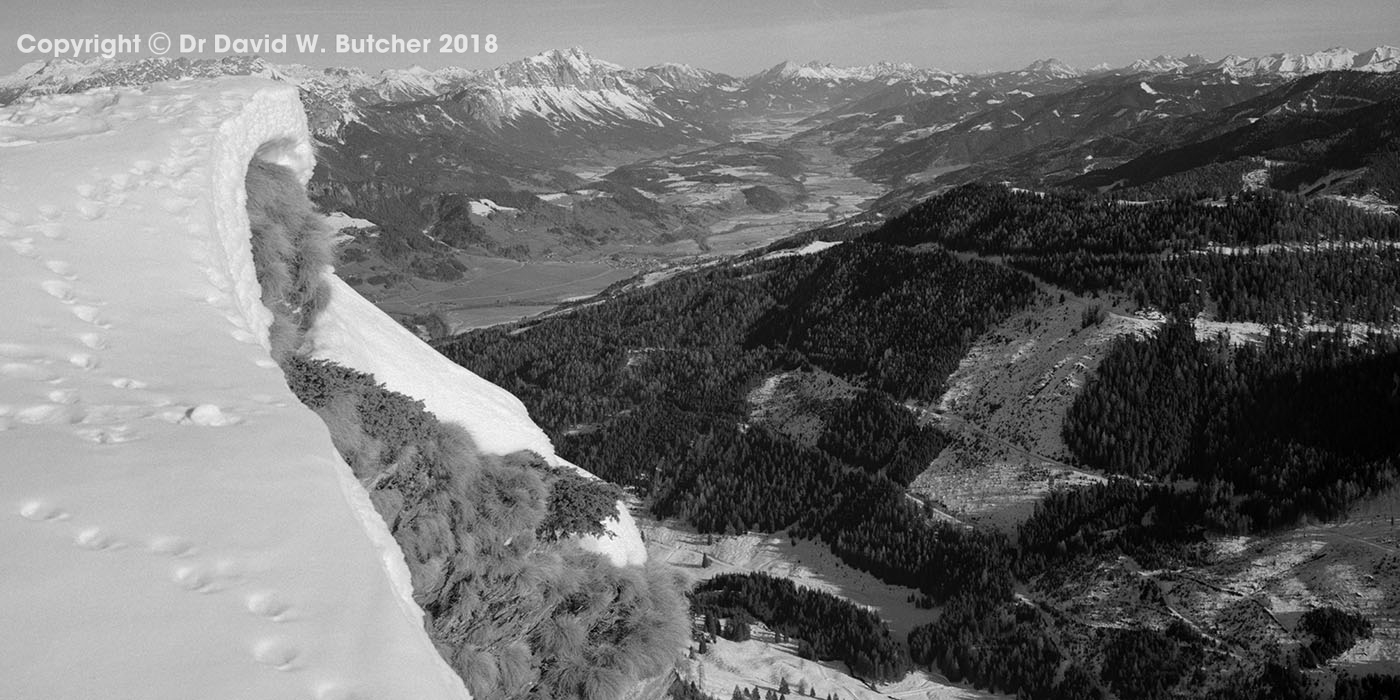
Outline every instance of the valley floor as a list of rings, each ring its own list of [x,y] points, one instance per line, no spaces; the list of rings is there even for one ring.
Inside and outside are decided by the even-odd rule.
[[[462,280],[439,282],[417,277],[408,282],[381,287],[355,283],[356,288],[386,312],[399,316],[438,313],[454,333],[511,322],[544,313],[561,303],[591,296],[618,282],[640,274],[664,272],[750,251],[813,227],[842,220],[859,213],[866,204],[883,194],[884,188],[851,174],[851,162],[824,146],[804,145],[801,150],[806,160],[798,179],[808,196],[778,212],[764,213],[745,207],[708,225],[709,235],[701,242],[689,239],[654,245],[609,244],[574,255],[527,261],[462,254],[455,256],[468,267]]]

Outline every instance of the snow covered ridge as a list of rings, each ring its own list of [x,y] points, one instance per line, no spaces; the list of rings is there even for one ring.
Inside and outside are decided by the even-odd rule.
[[[0,696],[8,698],[468,698],[462,682],[441,659],[425,633],[400,551],[315,415],[294,398],[267,350],[268,311],[259,303],[242,190],[247,163],[255,157],[285,165],[307,178],[313,165],[305,117],[295,89],[258,79],[236,78],[53,96],[0,110],[0,286],[9,316],[0,328],[0,538],[7,562],[0,570],[0,614],[9,632],[0,643]]]
[[[1250,58],[1231,54],[1213,62],[1194,54],[1179,58],[1167,55],[1136,61],[1123,70],[1130,73],[1142,72],[1159,73],[1179,72],[1190,73],[1217,71],[1235,77],[1250,77],[1270,75],[1293,77],[1327,71],[1394,72],[1400,69],[1400,47],[1381,46],[1362,52],[1336,47],[1310,53],[1297,54],[1279,53]]]
[[[588,477],[592,475],[556,455],[548,436],[531,420],[523,403],[514,395],[445,358],[353,290],[338,278],[330,275],[331,301],[310,332],[314,355],[373,375],[388,388],[420,400],[439,420],[464,426],[482,453],[505,456],[525,449],[540,455],[551,465],[573,467]],[[612,536],[581,538],[582,548],[605,556],[614,566],[641,566],[647,561],[646,549],[637,526],[626,508],[619,506],[619,519],[606,524]]]

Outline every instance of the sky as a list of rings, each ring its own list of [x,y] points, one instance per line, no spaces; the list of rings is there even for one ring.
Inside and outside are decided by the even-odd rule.
[[[1281,52],[1309,52],[1339,45],[1362,51],[1379,45],[1400,45],[1400,3],[1395,0],[860,0],[516,0],[509,2],[418,0],[130,0],[121,7],[110,0],[8,0],[4,28],[0,30],[0,76],[42,57],[44,48],[56,40],[142,36],[141,51],[121,54],[124,59],[151,55],[148,42],[157,31],[173,38],[167,56],[216,56],[216,35],[248,39],[289,35],[285,54],[251,48],[274,62],[356,66],[369,69],[420,66],[492,67],[552,48],[582,47],[594,56],[634,68],[673,60],[743,77],[787,59],[855,65],[885,60],[962,72],[1019,68],[1039,58],[1054,57],[1084,68],[1105,62],[1118,67],[1138,58],[1198,53],[1214,60],[1231,52],[1247,56]],[[396,53],[366,54],[337,50],[335,35],[397,37],[426,39],[420,52],[404,46]],[[463,34],[462,53],[442,53],[442,34]],[[320,36],[316,53],[298,52],[296,34]],[[204,52],[181,51],[180,35],[204,40]],[[487,53],[484,38],[489,34],[496,37],[496,51]]]

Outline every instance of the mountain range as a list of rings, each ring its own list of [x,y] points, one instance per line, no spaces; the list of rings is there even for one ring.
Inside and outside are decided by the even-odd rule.
[[[1279,121],[1386,102],[1400,50],[1385,46],[1361,52],[1343,49],[1248,58],[1155,57],[1117,68],[1078,69],[1048,58],[1013,71],[963,74],[888,62],[847,68],[819,62],[784,62],[743,78],[676,63],[628,69],[577,49],[553,50],[487,70],[409,68],[380,71],[275,64],[261,58],[37,61],[0,80],[0,105],[44,94],[224,75],[254,75],[297,86],[320,156],[310,187],[319,205],[374,224],[353,233],[359,248],[352,277],[362,291],[383,302],[411,289],[462,280],[476,255],[531,260],[582,259],[635,262],[707,251],[726,233],[764,225],[775,231],[832,222],[856,205],[890,216],[942,188],[977,179],[1003,179],[1034,187],[1065,183],[1097,188],[1164,176],[1214,162],[1208,149],[1169,168],[1132,166],[1137,176],[1104,178],[1131,161],[1249,125],[1256,133]],[[1328,156],[1351,173],[1390,137],[1383,126],[1366,126],[1379,139],[1374,147],[1346,146],[1350,155]],[[1254,138],[1240,156],[1293,162],[1293,156]],[[764,148],[783,172],[753,165]],[[1270,108],[1229,111],[1270,94]],[[1326,167],[1301,164],[1292,177],[1301,188],[1306,173]],[[1300,139],[1317,128],[1275,130]],[[1360,121],[1371,124],[1387,112],[1378,107]],[[868,192],[852,199],[853,181],[862,180]]]

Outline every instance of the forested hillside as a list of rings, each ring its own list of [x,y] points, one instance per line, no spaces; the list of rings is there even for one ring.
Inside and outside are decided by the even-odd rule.
[[[1262,191],[1221,200],[1126,203],[1082,195],[1040,194],[976,185],[952,190],[875,230],[815,254],[749,257],[703,267],[650,286],[632,287],[534,323],[469,333],[442,345],[444,353],[521,396],[564,455],[637,492],[657,516],[683,518],[703,532],[786,531],[791,537],[820,539],[847,564],[926,595],[942,614],[908,636],[908,660],[977,687],[1034,698],[1283,696],[1311,686],[1302,669],[1352,644],[1360,633],[1326,627],[1316,652],[1263,650],[1213,638],[1184,621],[1105,630],[1080,621],[1050,594],[1125,556],[1140,567],[1176,572],[1211,560],[1211,537],[1287,527],[1303,518],[1341,518],[1354,502],[1394,484],[1400,448],[1390,427],[1400,424],[1400,344],[1388,334],[1316,333],[1282,327],[1257,346],[1199,336],[1190,319],[1199,312],[1249,321],[1393,322],[1400,288],[1391,282],[1400,222],[1349,207]],[[1035,290],[1039,280],[1165,309],[1175,318],[1154,333],[1117,340],[1070,408],[1062,432],[1077,463],[1114,478],[1103,484],[1051,491],[1012,537],[937,523],[905,487],[951,439],[901,404],[935,401],[975,339],[1018,310],[1048,301]],[[846,629],[859,629],[873,649],[885,649],[877,629],[822,601],[763,579],[721,578],[699,590],[691,610],[697,617],[754,620],[798,639],[819,658],[844,658],[872,678],[896,678],[903,657],[891,651],[854,659]],[[777,374],[821,370],[854,385],[854,393],[825,402],[819,436],[804,443],[754,417],[755,389]],[[1171,609],[1150,579],[1140,585],[1142,606]],[[1335,685],[1343,696],[1378,682],[1341,678]]]
[[[1160,309],[1208,310],[1227,321],[1295,322],[1304,320],[1391,323],[1397,319],[1394,290],[1400,286],[1400,217],[1379,215],[1340,203],[1266,191],[1232,195],[1223,200],[1181,199],[1131,203],[1076,193],[1031,193],[998,186],[966,185],[928,201],[867,236],[870,240],[911,245],[931,242],[950,249],[1006,258],[1011,265],[1079,293],[1114,291]]]
[[[937,454],[946,440],[937,430],[917,424],[896,398],[936,399],[946,378],[977,336],[1035,296],[1030,279],[992,264],[961,261],[946,252],[856,241],[813,255],[750,260],[716,266],[518,329],[494,329],[465,335],[440,347],[445,354],[520,396],[555,440],[561,454],[645,495],[657,516],[683,518],[706,532],[791,529],[795,536],[818,536],[847,562],[891,582],[915,587],[940,600],[965,585],[982,585],[984,560],[1002,558],[1006,543],[997,537],[933,524],[902,488]],[[774,371],[815,366],[869,388],[835,407],[833,419],[815,448],[748,421],[747,393]],[[967,575],[930,575],[935,571]]]

